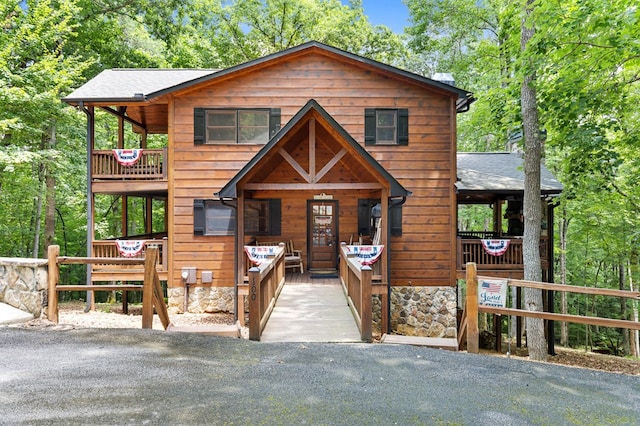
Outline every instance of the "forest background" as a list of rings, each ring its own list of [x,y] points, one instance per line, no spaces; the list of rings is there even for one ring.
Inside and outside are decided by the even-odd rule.
[[[59,100],[105,68],[226,68],[309,41],[315,40],[428,77],[440,71],[453,74],[457,86],[471,91],[476,99],[469,112],[458,115],[458,151],[505,151],[522,144],[521,86],[524,77],[533,74],[542,139],[542,161],[566,187],[556,207],[556,283],[636,290],[640,277],[640,155],[640,89],[640,12],[636,0],[405,0],[411,21],[403,34],[393,33],[386,25],[371,25],[359,0],[256,0],[0,0],[0,257],[44,257],[48,244],[60,244],[63,256],[86,256],[86,117]],[[616,354],[638,354],[632,333],[577,325],[562,328],[556,337],[563,345],[607,348]],[[638,305],[610,298],[576,296],[559,299],[558,312],[637,320]],[[120,206],[117,199],[105,199],[96,204],[96,228],[102,239],[122,234],[112,212]],[[482,208],[461,211],[459,229],[484,230],[488,214]],[[96,138],[105,150],[116,145],[117,129],[97,115]],[[536,30],[524,50],[521,45],[522,20]],[[149,147],[164,146],[162,137],[150,136]],[[145,206],[133,199],[129,211],[142,213]],[[129,236],[142,232],[142,219],[138,229],[128,229]]]

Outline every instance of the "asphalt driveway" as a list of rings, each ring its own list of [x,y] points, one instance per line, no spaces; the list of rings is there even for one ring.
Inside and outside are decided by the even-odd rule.
[[[59,331],[0,328],[0,424],[182,424],[267,425],[320,424],[332,425],[381,424],[536,425],[540,424],[615,425],[640,423],[640,380],[636,377],[502,358],[415,347],[375,344],[333,344],[263,343],[227,338],[149,330],[98,330],[94,329]]]

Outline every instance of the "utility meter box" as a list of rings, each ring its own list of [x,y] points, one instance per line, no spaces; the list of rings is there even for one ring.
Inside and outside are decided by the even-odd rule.
[[[211,271],[202,271],[201,280],[201,281],[203,284],[212,283],[213,279],[213,272]]]
[[[183,267],[181,271],[181,276],[183,280],[186,284],[195,284],[196,282],[196,267]]]

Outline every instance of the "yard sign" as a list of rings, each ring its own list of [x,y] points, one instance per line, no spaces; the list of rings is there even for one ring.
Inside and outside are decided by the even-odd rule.
[[[484,306],[499,307],[503,308],[507,306],[507,292],[508,282],[507,280],[485,279],[478,279],[478,304]]]

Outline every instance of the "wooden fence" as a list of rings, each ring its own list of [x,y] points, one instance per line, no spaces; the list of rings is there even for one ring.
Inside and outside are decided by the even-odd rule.
[[[268,259],[259,265],[251,267],[248,272],[248,291],[246,294],[248,298],[249,312],[249,339],[259,341],[263,330],[272,312],[278,297],[285,283],[284,243],[280,243],[279,248],[276,252],[273,258]],[[239,303],[239,309],[245,309],[240,305],[245,305]]]
[[[479,312],[502,315],[539,318],[547,320],[578,323],[592,325],[640,330],[640,322],[597,317],[593,317],[537,311],[530,311],[522,309],[493,307],[480,305],[478,301],[478,281],[483,279],[500,280],[505,278],[477,276],[476,263],[467,263],[466,268],[466,275],[467,291],[465,307],[460,324],[458,336],[459,347],[466,337],[467,352],[472,353],[479,353],[479,337],[478,316]],[[551,291],[556,291],[636,299],[640,299],[640,292],[635,292],[600,288],[573,286],[549,283],[510,279],[506,279],[509,287],[525,287]],[[500,335],[495,338],[501,339]]]
[[[48,249],[48,292],[49,296],[48,315],[50,321],[58,323],[58,291],[143,291],[142,324],[142,329],[152,329],[154,309],[157,313],[165,330],[169,327],[170,321],[156,266],[158,259],[158,248],[154,246],[147,246],[144,258],[86,257],[59,257],[60,247],[52,244]],[[100,264],[123,265],[142,265],[144,269],[144,280],[142,285],[121,284],[117,285],[102,285],[98,284],[84,285],[60,285],[59,280],[60,275],[59,270],[61,264]]]

